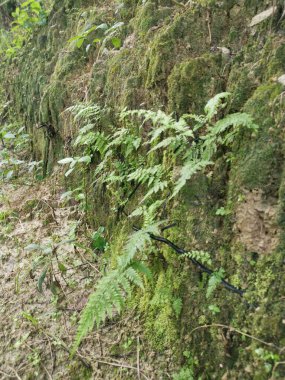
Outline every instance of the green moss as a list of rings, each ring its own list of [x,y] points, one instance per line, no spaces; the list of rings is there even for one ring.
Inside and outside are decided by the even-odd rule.
[[[278,115],[277,109],[280,105],[278,107],[278,98],[282,89],[280,85],[274,83],[260,86],[244,106],[244,110],[252,115],[260,127],[257,137],[250,139],[249,137],[241,136],[239,149],[235,157],[235,162],[234,167],[235,175],[233,180],[237,186],[244,186],[250,189],[257,188],[262,188],[268,192],[278,188],[279,184],[279,180],[281,173],[280,169],[283,161],[282,148],[280,137],[280,130],[276,124],[275,116]],[[258,108],[258,113],[255,112]],[[273,114],[273,107],[275,110]]]
[[[239,64],[232,68],[230,73],[227,85],[227,91],[232,94],[230,108],[230,112],[236,112],[240,110],[251,96],[257,86],[256,81],[253,75],[244,67],[241,68]]]
[[[285,71],[285,46],[283,42],[281,45],[276,48],[275,53],[270,61],[268,66],[267,73],[268,77],[276,75],[282,75]]]
[[[148,303],[140,306],[146,309],[146,320],[145,325],[146,333],[151,345],[157,350],[162,350],[170,347],[176,342],[179,335],[179,330],[177,317],[179,316],[177,304],[181,302],[175,294],[179,288],[178,284],[179,280],[178,273],[173,271],[173,268],[169,267],[166,271],[162,270],[158,275],[151,298],[150,298]]]
[[[168,87],[169,111],[175,111],[178,115],[182,115],[184,113],[202,113],[206,100],[212,97],[221,90],[218,80],[219,64],[219,58],[216,56],[204,56],[188,60],[176,65],[172,71],[168,79]]]
[[[142,37],[153,27],[157,26],[161,22],[165,21],[166,17],[172,13],[172,9],[169,7],[158,7],[157,1],[148,1],[141,7],[140,7],[135,18],[132,22],[134,28]]]

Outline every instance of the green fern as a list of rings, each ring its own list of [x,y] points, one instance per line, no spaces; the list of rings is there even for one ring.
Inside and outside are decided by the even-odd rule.
[[[195,251],[195,250],[186,253],[182,255],[180,255],[180,259],[187,257],[186,258],[197,260],[203,264],[211,265],[212,263],[211,257],[209,253],[204,251]]]
[[[102,113],[103,111],[99,105],[95,104],[89,103],[80,103],[66,109],[65,112],[69,112],[73,114],[74,116],[74,120],[77,122],[83,122],[81,121],[88,122],[98,122],[101,118]]]
[[[124,306],[127,296],[130,296],[133,285],[144,288],[142,275],[150,276],[150,272],[146,266],[141,262],[135,260],[136,254],[144,251],[147,245],[151,243],[149,233],[158,233],[159,223],[135,232],[129,237],[122,255],[118,257],[118,268],[111,271],[100,279],[97,284],[96,291],[90,295],[87,304],[82,312],[72,352],[74,354],[83,339],[95,326],[99,327],[109,316],[111,319],[115,312],[120,313]]]
[[[180,174],[180,176],[175,185],[171,198],[175,197],[191,178],[197,173],[201,171],[207,167],[213,164],[213,162],[205,160],[188,160],[181,169]]]
[[[227,100],[229,98],[230,94],[231,93],[225,92],[218,94],[208,101],[208,102],[205,107],[206,120],[210,121],[212,120],[214,116],[216,116],[221,109],[226,108],[224,107],[228,104],[224,101]]]
[[[105,321],[108,316],[112,317],[115,311],[120,312],[124,304],[124,291],[130,295],[131,285],[129,279],[125,278],[118,270],[114,270],[100,279],[97,285],[96,291],[90,295],[87,304],[82,312],[78,327],[77,333],[72,351],[73,355],[84,337],[93,329],[95,324],[99,327],[101,323]]]
[[[220,269],[212,274],[209,280],[207,289],[206,296],[208,298],[210,298],[213,293],[221,282],[223,280],[224,276],[225,273],[223,268],[220,268]]]
[[[156,112],[148,110],[124,110],[119,114],[120,128],[110,127],[102,133],[99,128],[103,111],[99,106],[90,104],[81,104],[68,108],[80,129],[73,145],[79,150],[83,150],[82,158],[88,164],[92,157],[98,161],[94,170],[94,184],[106,184],[107,190],[111,192],[114,209],[127,204],[127,194],[133,194],[134,186],[140,190],[141,197],[130,217],[140,220],[141,229],[132,233],[128,238],[123,249],[114,266],[98,282],[94,293],[92,293],[82,313],[73,350],[75,352],[83,338],[96,326],[100,326],[106,319],[123,310],[127,297],[131,295],[133,285],[143,289],[145,279],[150,277],[150,272],[144,262],[148,259],[146,253],[151,243],[151,234],[158,234],[159,230],[162,205],[179,194],[186,184],[198,173],[205,171],[212,163],[220,146],[231,146],[242,128],[255,132],[258,128],[250,116],[244,113],[236,113],[217,119],[225,113],[228,92],[217,95],[207,103],[204,115],[185,115],[178,120],[160,110]],[[181,256],[194,259],[206,264],[211,264],[211,259],[208,253],[203,251],[193,251]],[[211,295],[223,278],[222,269],[210,277],[207,293],[207,298]],[[181,300],[172,299],[171,304],[178,317],[182,307]],[[62,160],[70,165],[70,171],[81,158],[75,157]],[[179,174],[177,179],[177,167],[181,167]]]

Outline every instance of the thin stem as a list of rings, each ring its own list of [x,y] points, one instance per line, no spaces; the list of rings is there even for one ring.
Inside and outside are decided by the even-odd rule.
[[[205,325],[199,326],[190,331],[190,335],[194,332],[201,329],[211,328],[213,327],[220,328],[224,328],[237,333],[239,334],[247,337],[269,347],[274,348],[278,350],[282,349],[281,348],[272,343],[268,342],[239,330],[231,326],[220,324],[212,324],[208,325]]]

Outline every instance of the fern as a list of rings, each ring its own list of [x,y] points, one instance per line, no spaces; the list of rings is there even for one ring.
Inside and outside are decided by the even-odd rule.
[[[140,230],[133,233],[129,238],[127,242],[125,247],[124,252],[118,259],[118,263],[119,267],[124,268],[128,266],[134,258],[137,252],[141,252],[145,249],[146,245],[151,243],[151,239],[149,235],[150,233],[157,234],[159,231],[159,225],[161,222],[156,224],[150,225]]]
[[[158,233],[158,223],[133,233],[129,238],[122,254],[118,259],[118,268],[109,272],[108,274],[100,279],[97,284],[96,291],[91,294],[83,311],[79,322],[78,329],[73,348],[72,353],[75,353],[83,338],[93,329],[95,324],[98,328],[105,321],[107,317],[112,317],[115,312],[121,313],[126,300],[126,297],[131,294],[132,284],[144,289],[142,274],[150,277],[150,270],[140,262],[134,260],[136,254],[145,250],[147,244],[151,244],[150,233]]]
[[[129,279],[125,278],[118,270],[114,270],[100,279],[97,285],[96,291],[90,295],[87,303],[81,315],[75,340],[72,352],[74,354],[84,337],[93,329],[95,324],[99,327],[101,323],[102,323],[106,320],[107,316],[112,317],[115,311],[121,312],[124,302],[124,291],[130,294],[131,286]]]
[[[242,128],[254,131],[258,128],[250,116],[244,113],[235,113],[218,120],[218,116],[225,112],[226,102],[229,97],[228,92],[217,95],[207,103],[204,115],[185,115],[178,120],[160,110],[156,112],[148,110],[124,110],[119,114],[120,128],[110,127],[107,131],[101,132],[95,129],[100,125],[103,110],[99,106],[90,104],[79,104],[68,109],[80,127],[74,146],[84,151],[82,157],[68,158],[61,160],[70,165],[70,170],[74,170],[74,166],[83,160],[87,165],[93,156],[95,161],[99,155],[99,161],[94,171],[94,184],[105,184],[108,191],[112,192],[112,200],[115,209],[128,202],[128,194],[134,194],[134,184],[144,195],[130,216],[140,219],[141,229],[130,234],[122,251],[113,267],[99,280],[82,313],[73,350],[75,352],[83,338],[96,326],[100,326],[106,319],[123,310],[127,297],[131,295],[133,285],[143,289],[145,278],[152,276],[144,262],[147,258],[146,253],[151,243],[151,234],[157,235],[159,231],[161,210],[164,203],[177,196],[186,184],[196,174],[204,171],[210,166],[217,151],[222,145],[230,147]],[[206,251],[193,251],[181,256],[211,265],[211,258]],[[210,277],[207,292],[209,298],[224,277],[221,269]],[[182,309],[181,299],[172,299],[171,304],[177,317]],[[167,188],[169,196],[165,197],[160,193],[166,193]],[[177,167],[181,167],[177,178]]]
[[[211,121],[216,114],[227,105],[227,103],[222,101],[225,100],[230,96],[230,93],[226,92],[224,92],[219,94],[218,94],[208,101],[208,102],[205,107],[206,120]]]
[[[216,289],[223,279],[224,275],[224,271],[221,267],[218,271],[213,273],[210,278],[208,284],[206,295],[207,298],[210,298],[213,293]]]
[[[206,160],[210,160],[217,150],[218,146],[224,145],[228,146],[232,143],[242,127],[246,128],[253,131],[257,131],[258,127],[253,121],[252,117],[245,113],[234,113],[236,114],[231,114],[220,120],[211,127],[208,128],[208,132],[204,139],[204,143],[202,145],[202,157]],[[233,130],[229,131],[230,127]]]
[[[93,104],[80,103],[78,104],[70,107],[65,110],[65,112],[71,112],[74,116],[74,120],[77,122],[85,121],[94,122],[98,122],[101,118],[102,113],[103,111],[99,105]]]
[[[209,253],[204,251],[191,251],[179,256],[181,257],[179,258],[181,259],[186,257],[187,258],[196,260],[202,263],[203,264],[211,265],[212,263],[211,257]]]
[[[185,185],[187,181],[191,179],[196,173],[202,170],[212,164],[213,164],[211,161],[203,160],[202,161],[198,160],[192,160],[194,161],[188,160],[182,168],[180,173],[180,177],[177,181],[174,188],[171,198],[175,197]]]
[[[124,270],[120,269],[111,271],[99,280],[97,284],[96,291],[90,295],[87,303],[81,315],[72,351],[73,355],[84,337],[93,329],[95,325],[98,327],[105,322],[107,317],[112,318],[115,313],[120,313],[125,305],[126,297],[131,295],[132,289],[132,284],[141,287],[143,290],[143,280],[140,274],[140,271],[147,271],[143,268],[136,265],[134,267],[130,266]]]

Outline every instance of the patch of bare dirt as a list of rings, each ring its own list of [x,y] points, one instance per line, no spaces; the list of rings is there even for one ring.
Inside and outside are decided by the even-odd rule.
[[[265,199],[261,190],[254,190],[252,191],[246,191],[244,201],[240,203],[236,211],[236,221],[234,229],[237,236],[237,240],[245,246],[247,250],[261,254],[271,253],[277,247],[279,239],[279,232],[276,220],[278,209],[278,205],[275,199]]]
[[[7,213],[6,217],[0,221],[0,288],[1,292],[0,309],[0,379],[65,379],[138,379],[138,359],[140,364],[139,377],[145,379],[161,379],[154,354],[147,360],[141,360],[138,348],[144,345],[142,329],[139,322],[131,312],[122,317],[108,322],[100,330],[96,330],[85,339],[78,353],[71,359],[70,352],[75,336],[80,313],[87,301],[99,275],[98,264],[88,246],[88,238],[91,234],[81,212],[73,205],[63,205],[60,201],[60,195],[64,191],[56,174],[45,181],[31,185],[1,183],[0,213]],[[77,224],[79,231],[76,237],[86,249],[75,247],[70,240],[71,233]],[[53,249],[49,254],[35,250],[30,251],[24,248],[31,244],[36,244]],[[42,284],[42,292],[39,291],[39,281],[46,269],[46,276]],[[50,260],[46,260],[46,255],[50,255]]]

